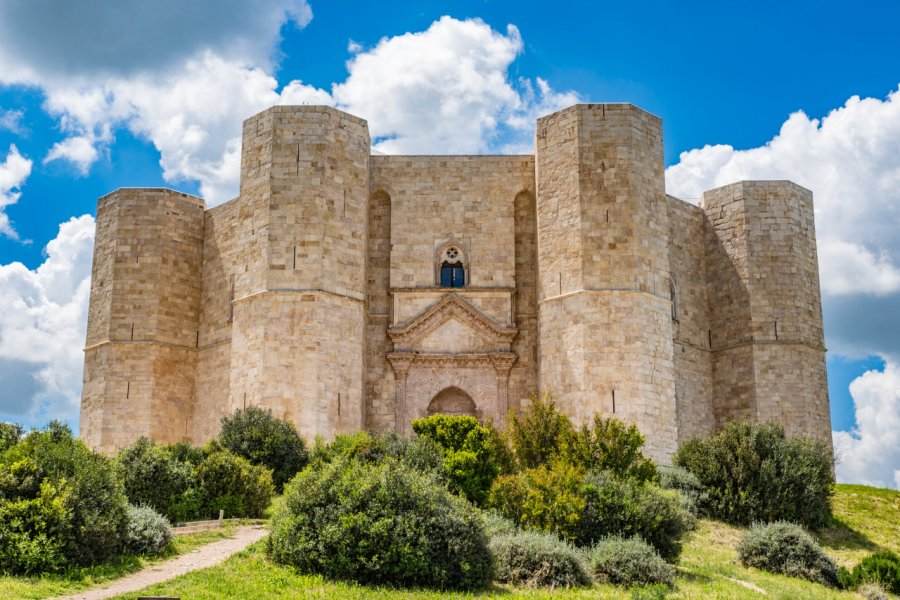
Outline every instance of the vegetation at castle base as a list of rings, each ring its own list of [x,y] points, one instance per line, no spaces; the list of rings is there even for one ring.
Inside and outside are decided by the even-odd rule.
[[[719,598],[754,600],[761,598],[789,598],[793,600],[860,600],[855,592],[837,590],[801,579],[741,566],[737,559],[736,546],[748,529],[702,518],[696,529],[687,535],[679,562],[675,567],[675,587],[668,591],[655,588],[643,590],[596,583],[591,587],[563,589],[530,589],[497,584],[487,590],[467,593],[421,589],[399,590],[392,586],[379,587],[325,579],[321,576],[302,574],[295,569],[278,564],[267,555],[263,542],[215,567],[203,570],[121,597],[133,600],[142,595],[156,595],[206,600],[243,597],[266,600],[313,598],[325,600],[448,600],[460,598],[556,599],[565,600],[654,598],[680,599]],[[900,520],[900,492],[859,486],[837,485],[834,500],[836,521],[814,534],[826,552],[839,563],[851,567],[878,548],[900,552],[900,537],[892,535]],[[851,529],[846,523],[860,523]],[[12,593],[6,597],[23,597]]]
[[[6,423],[0,423],[0,453],[13,446],[18,443],[23,435],[23,428],[20,424]]]
[[[308,462],[308,454],[305,442],[291,422],[274,417],[270,408],[249,407],[225,416],[221,419],[221,430],[218,439],[223,447],[257,465],[268,467],[272,472],[272,478],[277,492],[281,492],[285,484],[293,478]]]
[[[780,573],[813,581],[832,587],[838,586],[838,568],[809,534],[797,525],[785,522],[776,522],[768,524],[756,524],[746,533],[737,546],[738,558],[742,565],[754,567],[776,573]]]
[[[866,584],[876,584],[884,590],[893,594],[900,594],[900,555],[887,549],[867,556],[850,570],[842,568],[840,575],[842,587],[849,589],[856,589]]]
[[[86,566],[110,560],[123,550],[127,524],[126,499],[122,485],[110,460],[89,450],[81,441],[74,439],[68,426],[52,422],[45,431],[33,431],[21,441],[0,454],[0,572],[20,574],[61,571],[71,565]]]
[[[675,463],[693,473],[701,482],[704,494],[697,502],[702,514],[734,524],[749,525],[755,522],[771,522],[781,520],[797,523],[811,529],[819,529],[828,523],[832,516],[831,498],[834,481],[832,473],[833,459],[830,447],[826,443],[803,436],[788,438],[781,425],[774,423],[755,425],[745,422],[732,422],[726,424],[721,432],[707,439],[695,438],[680,446],[674,457]]]
[[[75,593],[104,584],[137,571],[141,569],[192,551],[206,544],[233,536],[233,526],[227,525],[223,528],[174,538],[165,551],[157,556],[127,553],[119,555],[110,561],[102,564],[88,567],[70,567],[58,573],[27,576],[0,576],[0,597],[14,599],[40,599]]]
[[[494,480],[501,471],[511,468],[510,454],[499,432],[491,426],[481,426],[475,417],[465,416],[434,415],[429,417],[412,421],[412,430],[420,436],[434,441],[441,450],[444,460],[444,465],[451,491],[462,495],[477,505],[483,504]]]
[[[268,550],[277,561],[297,567],[304,572],[367,583],[401,586],[421,586],[445,589],[479,589],[491,582],[493,567],[482,522],[474,507],[463,499],[453,495],[429,473],[417,470],[392,457],[375,463],[342,457],[318,468],[305,470],[289,484],[273,515]]]

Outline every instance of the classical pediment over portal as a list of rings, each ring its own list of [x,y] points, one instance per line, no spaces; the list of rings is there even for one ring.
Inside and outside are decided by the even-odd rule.
[[[404,352],[442,353],[459,354],[495,352],[508,352],[518,329],[514,327],[502,325],[455,293],[448,293],[406,324],[388,329],[388,333],[394,343],[395,351]]]

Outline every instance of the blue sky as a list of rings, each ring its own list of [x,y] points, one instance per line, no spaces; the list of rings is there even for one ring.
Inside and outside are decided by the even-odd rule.
[[[330,103],[367,118],[381,152],[529,152],[533,118],[575,101],[629,101],[664,118],[668,191],[692,199],[703,190],[741,178],[788,178],[815,191],[832,415],[840,478],[900,488],[900,234],[900,43],[897,36],[900,4],[889,2],[598,2],[588,3],[488,2],[394,2],[362,3],[273,0],[252,5],[238,0],[145,3],[90,0],[75,8],[49,0],[8,0],[0,5],[0,216],[0,354],[0,418],[38,425],[54,415],[76,423],[94,208],[98,197],[119,186],[165,186],[205,196],[214,205],[236,193],[235,141],[242,119],[273,103]]]

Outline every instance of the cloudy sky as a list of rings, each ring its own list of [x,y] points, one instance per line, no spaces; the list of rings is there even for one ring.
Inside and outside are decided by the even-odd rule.
[[[885,2],[790,3],[761,0],[734,8],[720,2],[562,3],[471,1],[361,2],[202,0],[87,0],[77,3],[48,0],[0,0],[0,418],[36,426],[57,417],[77,425],[96,198],[119,186],[165,186],[201,195],[212,205],[231,199],[237,192],[241,120],[273,104],[331,104],[367,119],[378,150],[385,153],[482,153],[531,152],[534,118],[577,101],[630,101],[664,118],[668,192],[686,199],[697,199],[703,190],[740,179],[788,178],[814,190],[838,479],[900,488],[900,44],[897,40],[898,4]]]

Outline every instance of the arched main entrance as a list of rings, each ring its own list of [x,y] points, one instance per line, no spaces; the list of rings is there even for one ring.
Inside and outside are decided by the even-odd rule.
[[[478,416],[476,406],[473,400],[467,393],[455,386],[451,386],[439,392],[433,397],[428,406],[428,416],[436,414]]]

